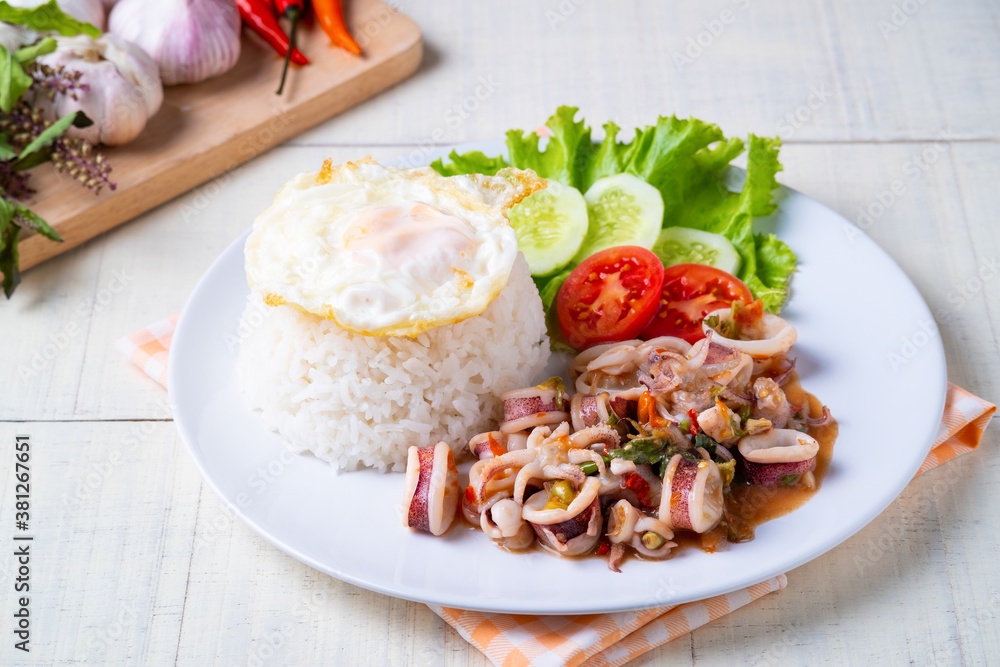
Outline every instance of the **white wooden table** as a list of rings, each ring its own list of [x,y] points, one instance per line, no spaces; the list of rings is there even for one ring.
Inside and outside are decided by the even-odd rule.
[[[228,179],[198,189],[109,234],[27,273],[13,301],[0,303],[0,491],[0,539],[10,544],[14,506],[14,434],[29,433],[33,442],[31,613],[31,653],[13,650],[16,565],[5,546],[0,563],[0,664],[353,665],[485,665],[488,661],[424,606],[372,593],[327,577],[285,555],[235,519],[200,479],[169,418],[162,390],[126,362],[111,346],[116,337],[180,310],[201,274],[294,173],[317,167],[324,158],[424,156],[430,146],[500,138],[508,127],[536,128],[560,104],[578,104],[594,124],[611,118],[626,129],[672,113],[715,121],[729,134],[782,135],[783,181],[856,221],[865,208],[876,212],[866,230],[911,276],[939,318],[951,380],[994,402],[1000,395],[997,187],[1000,177],[1000,16],[995,2],[899,0],[799,3],[752,0],[676,3],[511,0],[487,3],[443,0],[401,5],[426,31],[426,62],[412,79],[246,165]],[[881,517],[837,549],[789,573],[789,587],[641,658],[635,664],[996,664],[1000,653],[1000,490],[996,424],[978,451],[917,479]],[[894,180],[906,189],[888,202]],[[877,284],[862,298],[883,299]],[[844,326],[877,327],[877,322],[847,322]]]

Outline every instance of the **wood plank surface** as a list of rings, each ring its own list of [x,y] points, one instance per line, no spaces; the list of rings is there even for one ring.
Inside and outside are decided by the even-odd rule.
[[[305,25],[299,33],[299,45],[311,58],[310,66],[292,67],[284,94],[275,95],[284,60],[246,28],[237,65],[225,74],[197,84],[166,87],[163,106],[136,140],[123,146],[101,148],[113,170],[111,177],[117,187],[95,195],[46,165],[33,172],[33,185],[41,195],[32,209],[50,223],[65,241],[56,244],[38,235],[27,236],[20,244],[22,270],[26,269],[67,250],[225,172],[404,79],[417,69],[422,55],[421,33],[415,23],[396,9],[377,0],[362,0],[353,6],[351,26],[364,48],[360,58],[329,45],[329,40],[317,25]]]
[[[783,135],[781,180],[854,221],[897,179],[907,187],[866,230],[911,276],[938,318],[951,380],[992,401],[1000,400],[1000,280],[990,272],[1000,248],[994,191],[1000,178],[1000,8],[986,1],[924,2],[884,38],[878,28],[904,0],[821,2],[596,3],[583,0],[510,0],[504,3],[406,2],[398,10],[414,18],[425,38],[426,56],[412,79],[96,239],[27,272],[14,300],[0,302],[5,345],[0,360],[0,540],[10,541],[13,504],[11,441],[15,433],[31,433],[37,446],[35,506],[39,539],[31,655],[0,643],[0,665],[409,665],[486,667],[490,663],[424,606],[372,593],[319,574],[268,544],[232,516],[199,477],[163,405],[163,392],[111,349],[115,338],[180,309],[209,263],[248,226],[284,181],[330,157],[339,162],[372,153],[379,160],[424,154],[428,147],[499,138],[508,127],[536,128],[560,103],[578,103],[595,123],[611,118],[628,127],[671,112],[713,120],[730,132]],[[993,665],[1000,654],[1000,474],[998,425],[991,425],[979,450],[919,478],[875,521],[833,551],[789,573],[789,587],[635,660],[634,665]],[[726,9],[738,17],[682,72],[671,59]],[[0,636],[10,638],[14,598],[10,557],[0,556]],[[824,84],[831,95],[796,126],[777,127]],[[915,181],[905,170],[922,159]],[[844,326],[871,327],[878,323],[847,321]],[[550,24],[548,11],[566,19]]]

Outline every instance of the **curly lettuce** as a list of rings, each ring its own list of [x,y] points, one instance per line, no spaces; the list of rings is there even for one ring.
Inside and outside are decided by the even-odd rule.
[[[619,127],[610,121],[604,125],[605,136],[599,144],[593,141],[591,129],[584,120],[576,120],[578,108],[561,106],[546,123],[552,134],[543,144],[537,133],[511,129],[506,136],[507,156],[489,157],[480,152],[451,153],[448,164],[439,159],[430,165],[444,176],[473,173],[493,174],[507,165],[535,171],[538,175],[585,191],[598,179],[624,172],[641,177],[660,191],[664,204],[664,226],[682,226],[720,234],[731,240],[743,262],[738,276],[770,312],[779,312],[787,297],[789,281],[797,262],[791,248],[771,234],[754,233],[753,219],[770,215],[777,209],[771,194],[778,186],[775,174],[783,169],[777,157],[781,141],[750,135],[748,147],[738,138],[726,138],[718,126],[696,119],[682,120],[675,116],[658,118],[655,124],[636,130],[631,142],[618,142]],[[746,176],[740,192],[728,189],[722,174],[746,149],[748,161]],[[541,294],[555,295],[547,279],[535,279]]]

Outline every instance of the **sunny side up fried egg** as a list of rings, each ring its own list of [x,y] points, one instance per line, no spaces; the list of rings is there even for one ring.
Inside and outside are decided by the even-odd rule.
[[[508,169],[493,177],[479,175],[443,177],[431,169],[399,169],[383,166],[367,158],[333,167],[328,159],[320,172],[297,175],[280,190],[272,206],[257,218],[245,247],[246,269],[249,286],[273,306],[284,304],[333,320],[342,328],[366,335],[416,335],[434,327],[457,322],[481,313],[505,286],[517,252],[516,236],[507,219],[506,210],[547,183],[532,172]]]

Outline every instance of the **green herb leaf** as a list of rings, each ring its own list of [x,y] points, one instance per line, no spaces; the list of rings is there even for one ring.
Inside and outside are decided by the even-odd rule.
[[[0,160],[9,160],[16,157],[17,153],[10,144],[6,135],[0,135]]]
[[[632,461],[638,464],[654,464],[660,461],[668,444],[665,440],[658,438],[637,438],[629,442],[625,446],[609,450],[609,458]]]
[[[782,484],[788,486],[794,485],[799,479],[799,475],[786,475],[781,478]]]
[[[748,404],[740,407],[738,414],[741,420],[741,423],[745,425],[751,414],[751,406]]]
[[[26,74],[20,62],[9,52],[0,45],[0,109],[8,114],[24,93],[33,84],[33,79]],[[0,1],[0,5],[7,4]]]
[[[15,171],[26,171],[51,160],[51,152],[42,150],[31,154],[25,158],[17,160],[12,167]]]
[[[18,157],[18,161],[23,160],[32,154],[47,148],[71,126],[72,126],[78,112],[74,112],[59,119],[47,128],[26,147],[22,151]]]
[[[29,228],[53,241],[59,242],[63,242],[63,239],[49,223],[32,211],[19,204],[15,210],[13,218],[14,222],[22,227]]]
[[[22,25],[37,31],[55,31],[64,36],[85,34],[95,39],[101,35],[101,31],[91,24],[79,21],[63,12],[60,8],[56,0],[50,0],[44,4],[30,9],[13,7],[6,2],[0,2],[0,21],[13,24]]]
[[[45,37],[34,44],[20,48],[15,52],[15,57],[22,65],[29,64],[39,57],[54,52],[57,46],[57,41],[51,37]]]
[[[77,112],[72,123],[73,127],[82,128],[86,128],[92,126],[95,122],[88,117],[82,110]]]
[[[713,439],[703,433],[699,433],[695,436],[694,445],[696,448],[701,447],[707,450],[709,454],[714,456],[718,443]]]
[[[2,284],[5,295],[9,299],[20,282],[18,241],[21,229],[18,225],[14,224],[12,220],[16,205],[4,198],[0,198],[0,270],[3,274]]]

